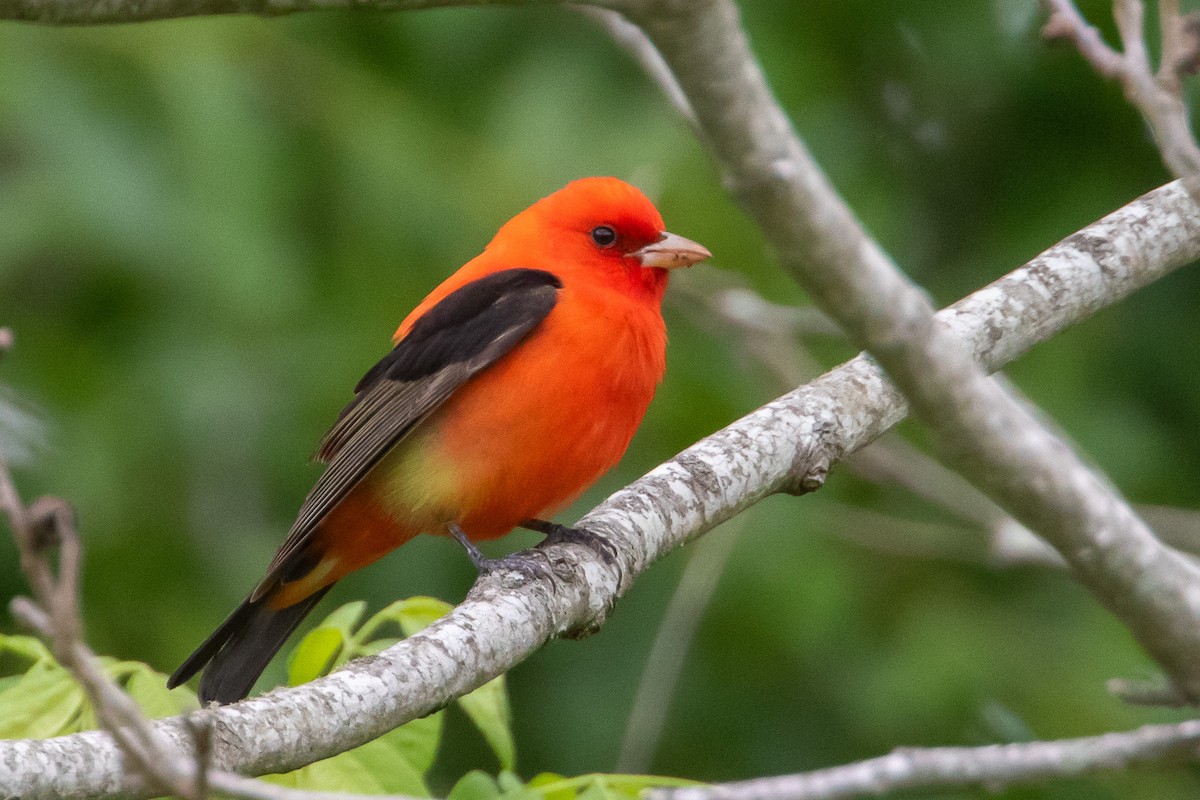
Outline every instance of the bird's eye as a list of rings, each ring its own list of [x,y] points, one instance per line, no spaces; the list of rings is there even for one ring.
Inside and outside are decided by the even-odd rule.
[[[617,236],[616,232],[610,226],[598,226],[591,230],[590,234],[593,241],[596,245],[602,248],[610,247],[616,242]]]

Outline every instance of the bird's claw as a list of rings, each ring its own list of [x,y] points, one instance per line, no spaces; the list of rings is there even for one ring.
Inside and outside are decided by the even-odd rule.
[[[618,551],[615,545],[604,536],[583,528],[574,528],[551,522],[544,531],[546,537],[538,546],[570,543],[582,545],[590,549],[603,559],[606,564],[611,566],[618,562]]]
[[[502,557],[493,559],[482,559],[474,562],[481,577],[490,573],[509,571],[518,573],[528,580],[542,580],[552,577],[552,572],[548,560],[543,556],[535,551],[522,551]]]

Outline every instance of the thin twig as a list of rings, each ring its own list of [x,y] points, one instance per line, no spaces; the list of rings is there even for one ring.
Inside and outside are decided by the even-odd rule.
[[[943,458],[995,502],[1058,549],[1082,583],[1125,624],[1140,644],[1192,695],[1200,699],[1200,592],[1200,567],[1161,544],[1109,483],[974,364],[962,341],[936,321],[927,295],[903,274],[862,227],[800,141],[767,84],[741,26],[738,8],[731,0],[710,0],[706,3],[673,5],[672,13],[659,15],[654,2],[628,14],[658,47],[690,99],[729,189],[777,250],[782,264],[857,344],[866,348],[905,395],[915,415],[931,429]],[[1108,244],[1125,250],[1127,240]]]
[[[1110,693],[1133,705],[1180,708],[1192,705],[1186,695],[1173,683],[1161,675],[1157,678],[1149,680],[1137,680],[1116,678],[1108,680],[1106,687]]]
[[[660,623],[641,676],[627,724],[616,766],[617,772],[642,774],[650,769],[685,660],[694,637],[744,525],[729,524],[718,534],[707,537],[690,556]]]
[[[48,641],[57,661],[76,679],[86,694],[102,727],[109,732],[129,760],[132,775],[139,776],[154,793],[171,794],[190,800],[204,800],[212,788],[227,796],[249,800],[365,800],[366,796],[311,792],[275,786],[210,768],[213,746],[211,713],[202,711],[185,717],[185,725],[191,733],[195,752],[192,760],[176,750],[142,713],[136,703],[105,674],[98,659],[83,641],[78,606],[78,577],[82,551],[71,507],[62,499],[43,497],[26,509],[20,498],[6,463],[0,458],[0,510],[8,517],[20,554],[22,566],[37,600],[16,596],[9,605],[14,617]],[[57,576],[48,559],[47,552],[56,546],[59,552]],[[376,800],[415,800],[406,796],[372,797]]]
[[[659,52],[654,48],[645,46],[645,38],[639,29],[616,11],[594,5],[581,4],[574,6],[577,11],[601,27],[613,40],[635,59],[645,72],[658,86],[679,116],[691,126],[694,131],[700,129],[689,101]]]
[[[72,511],[67,503],[57,498],[41,498],[27,509],[21,501],[6,463],[0,458],[0,507],[8,517],[19,551],[22,568],[30,582],[36,601],[18,597],[10,603],[13,615],[48,640],[58,662],[76,678],[91,700],[98,720],[114,737],[137,771],[157,790],[199,800],[194,782],[180,774],[177,757],[163,757],[171,751],[140,712],[135,703],[104,674],[95,657],[82,641],[77,605],[80,546]],[[59,560],[57,577],[49,562],[47,552],[54,547],[58,548]]]
[[[1200,148],[1190,128],[1189,117],[1183,95],[1181,75],[1195,70],[1200,54],[1200,40],[1196,35],[1196,18],[1181,15],[1178,0],[1159,0],[1162,57],[1157,73],[1152,67],[1145,40],[1144,22],[1145,10],[1141,0],[1114,0],[1113,11],[1123,51],[1118,51],[1106,44],[1096,29],[1087,22],[1071,0],[1043,0],[1051,14],[1042,34],[1048,39],[1070,40],[1099,74],[1120,83],[1129,102],[1141,113],[1152,133],[1165,165],[1176,176],[1183,179],[1194,197],[1200,197]]]

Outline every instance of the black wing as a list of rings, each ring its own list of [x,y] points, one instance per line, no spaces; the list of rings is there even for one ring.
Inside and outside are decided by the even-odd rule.
[[[323,518],[393,446],[466,381],[501,358],[542,322],[555,305],[561,282],[553,273],[530,269],[509,269],[478,279],[450,293],[415,322],[406,336],[358,382],[355,396],[323,439],[317,458],[329,464],[305,500],[289,534],[250,600],[259,599],[288,568],[292,556],[304,552],[303,546]]]

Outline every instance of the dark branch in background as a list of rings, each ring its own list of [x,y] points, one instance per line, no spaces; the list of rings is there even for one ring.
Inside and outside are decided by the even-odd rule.
[[[980,529],[987,538],[983,551],[963,527],[918,523],[847,506],[832,520],[830,532],[862,545],[889,552],[929,558],[947,557],[1002,566],[1025,564],[1063,568],[1066,564],[1058,553],[962,478],[892,431],[865,448],[847,456],[842,463],[851,471],[867,481],[903,488],[970,527]],[[840,328],[814,307],[788,307],[770,303],[752,291],[712,277],[711,273],[684,274],[673,282],[672,294],[697,325],[718,331],[726,340],[732,331],[734,343],[770,373],[780,391],[799,385],[820,373],[818,362],[797,337],[842,337]]]
[[[908,789],[952,789],[978,787],[994,793],[1005,787],[1057,778],[1074,778],[1094,772],[1119,770],[1140,764],[1176,759],[1194,762],[1200,738],[1200,720],[1190,720],[1178,724],[1146,726],[1132,731],[1084,738],[978,747],[903,748],[884,756],[843,766],[794,775],[759,779],[707,787],[651,790],[651,800],[846,800],[863,797],[876,797]]]
[[[1161,62],[1157,72],[1152,68],[1147,50],[1144,27],[1145,8],[1141,0],[1114,0],[1113,10],[1123,53],[1109,46],[1094,27],[1087,23],[1072,0],[1042,0],[1051,13],[1042,33],[1046,39],[1071,41],[1099,74],[1120,83],[1128,100],[1142,115],[1151,130],[1165,165],[1177,177],[1185,179],[1194,197],[1200,197],[1200,149],[1190,129],[1188,110],[1183,97],[1182,77],[1195,73],[1200,66],[1200,14],[1181,15],[1179,0],[1160,0],[1158,6],[1162,48]]]

